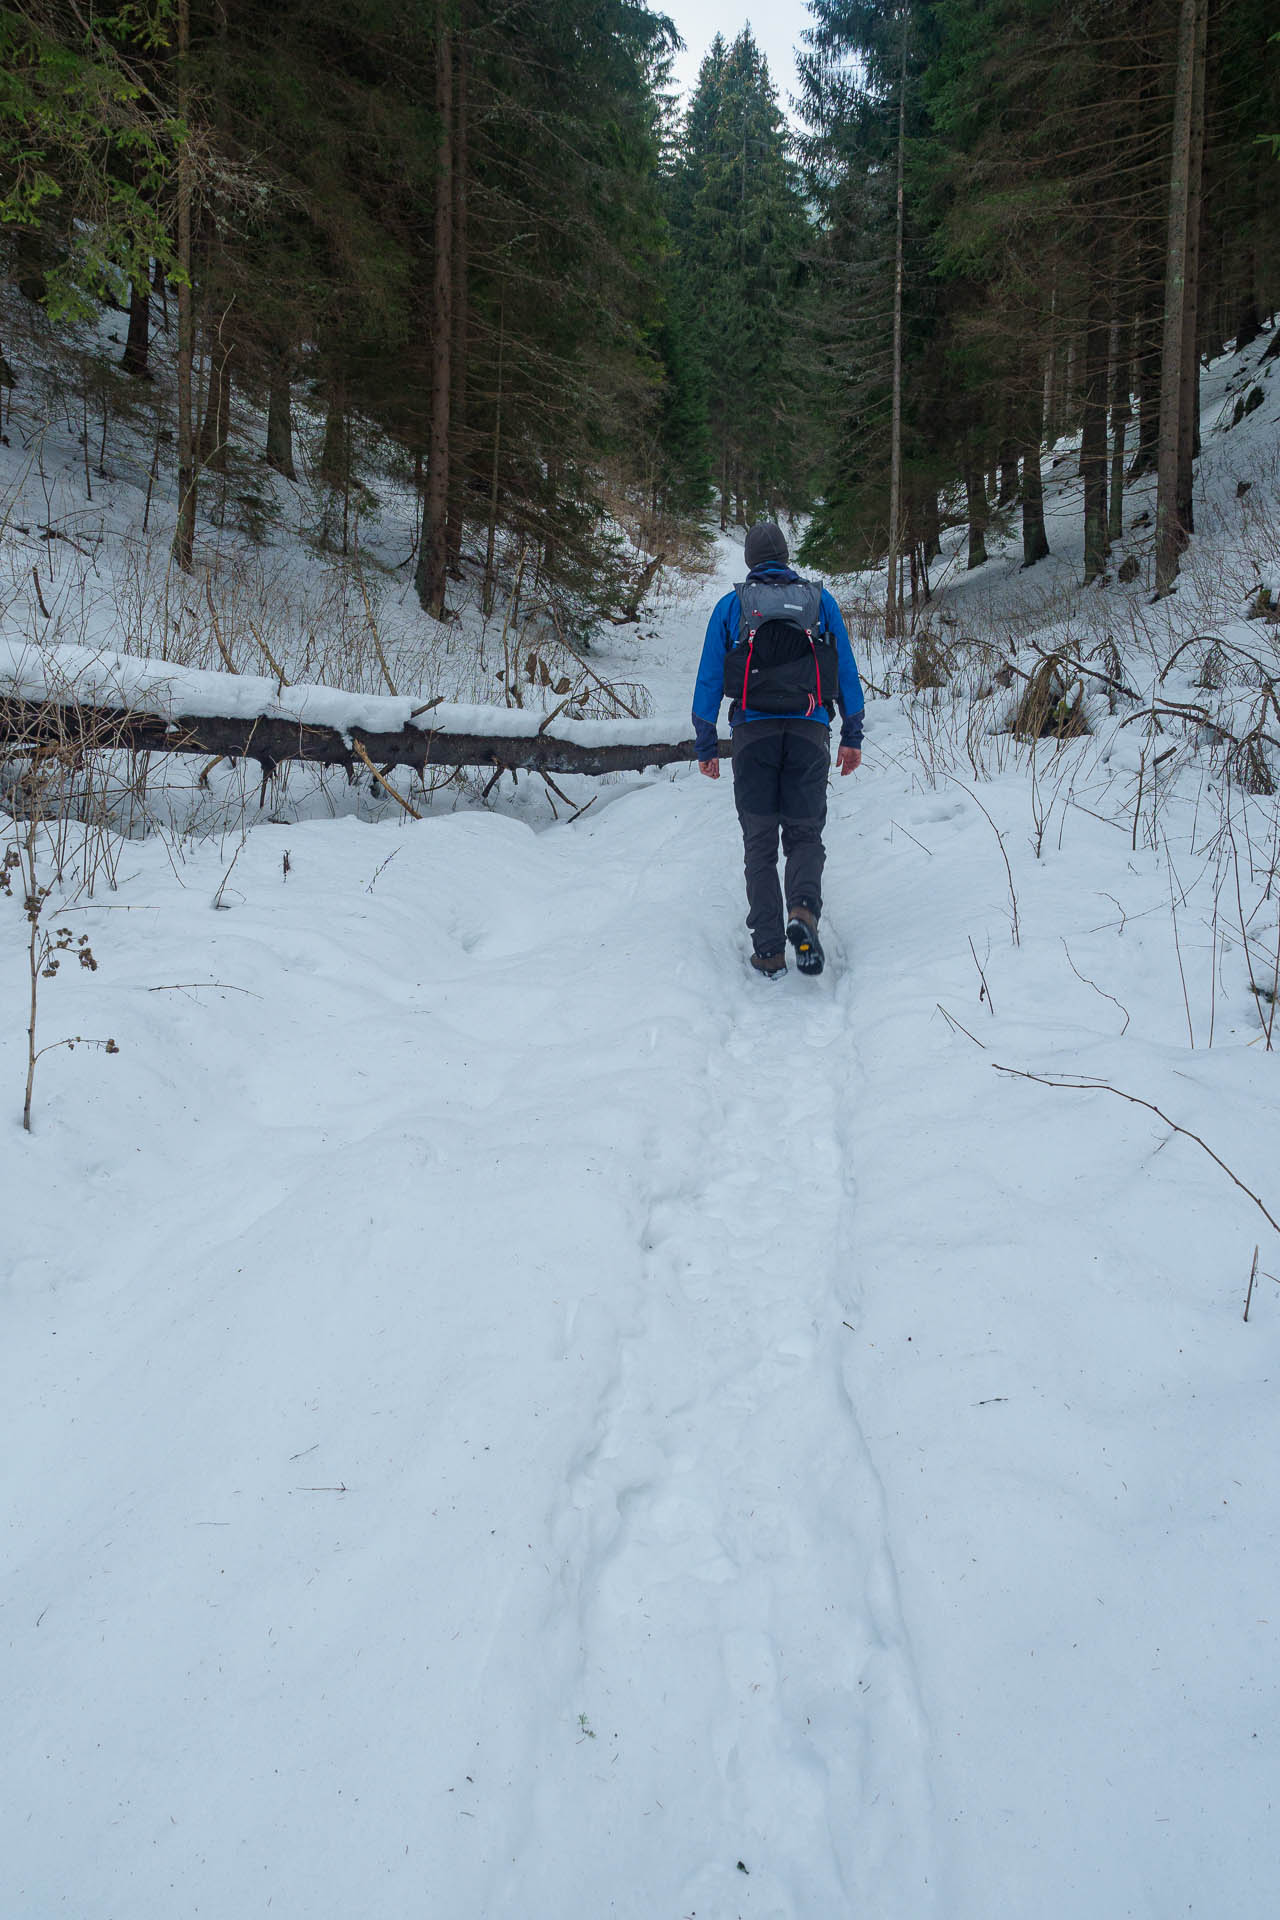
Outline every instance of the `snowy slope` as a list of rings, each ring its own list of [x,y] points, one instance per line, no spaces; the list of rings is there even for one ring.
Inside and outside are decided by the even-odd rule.
[[[992,741],[982,783],[964,756],[965,708],[943,696],[872,701],[864,769],[831,788],[826,976],[768,986],[748,974],[732,792],[692,770],[610,784],[572,826],[459,808],[421,821],[300,818],[210,837],[125,842],[115,890],[70,903],[100,962],[41,985],[41,1037],[113,1035],[121,1053],[53,1052],[39,1063],[33,1135],[17,1125],[25,1063],[23,919],[0,898],[0,1092],[7,1091],[0,1430],[9,1493],[1,1609],[3,1911],[23,1918],[284,1914],[303,1920],[675,1920],[1270,1915],[1276,1879],[1278,1545],[1271,1468],[1280,1440],[1280,1248],[1258,1205],[1198,1145],[1112,1093],[1047,1087],[994,1069],[1095,1079],[1148,1100],[1201,1139],[1278,1216],[1275,1077],[1256,980],[1277,945],[1274,800],[1223,785],[1195,745],[1137,798],[1142,752],[1122,710],[1091,739],[1019,752]],[[713,587],[666,613],[647,676],[661,712],[685,701]],[[1263,1270],[1241,1320],[1254,1244]]]

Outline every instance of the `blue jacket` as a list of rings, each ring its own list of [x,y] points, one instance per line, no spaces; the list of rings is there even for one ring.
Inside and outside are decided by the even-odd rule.
[[[698,759],[716,758],[718,717],[724,697],[724,662],[726,653],[737,643],[740,627],[740,603],[735,589],[720,598],[709,619],[695,689],[692,714]],[[821,600],[824,628],[836,641],[839,670],[838,703],[843,717],[840,744],[845,747],[861,747],[863,735],[864,697],[845,622],[834,598],[824,587]],[[731,706],[730,720],[734,727],[758,720],[782,717],[807,718],[828,726],[831,714],[821,705],[808,715],[799,710],[794,716],[767,715]],[[747,578],[788,584],[800,578],[791,568],[769,564],[753,569]]]

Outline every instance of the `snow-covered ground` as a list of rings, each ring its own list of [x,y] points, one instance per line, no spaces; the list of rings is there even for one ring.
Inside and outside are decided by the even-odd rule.
[[[1097,686],[1091,738],[1029,749],[983,732],[969,761],[971,706],[948,690],[871,700],[863,770],[831,787],[824,977],[767,984],[748,973],[732,789],[693,770],[566,786],[592,809],[567,825],[527,780],[501,812],[441,794],[429,819],[290,816],[112,843],[117,881],[48,921],[89,934],[99,967],[40,982],[41,1039],[112,1036],[120,1053],[54,1050],[38,1064],[32,1135],[18,1124],[26,1057],[26,922],[0,896],[0,1056],[4,1181],[0,1438],[8,1499],[0,1606],[0,1837],[6,1917],[364,1920],[960,1920],[1271,1915],[1280,1868],[1280,1556],[1272,1472],[1280,1445],[1280,1267],[1276,1057],[1265,1044],[1277,929],[1275,800],[1223,780],[1211,748],[1179,733],[1173,758]],[[684,710],[714,583],[596,659],[646,681],[658,712]],[[1275,443],[1275,377],[1264,409],[1206,445],[1205,555],[1230,568],[1237,479]],[[1024,621],[1030,584],[1001,556],[948,592],[950,621]],[[1157,616],[1140,594],[1072,595],[1063,471],[1055,634]],[[1219,1156],[1117,1095],[1015,1078],[996,1069],[1100,1082],[1151,1103]],[[1241,621],[1221,638],[1261,647],[1276,629]],[[1196,657],[1162,684],[1188,699]]]

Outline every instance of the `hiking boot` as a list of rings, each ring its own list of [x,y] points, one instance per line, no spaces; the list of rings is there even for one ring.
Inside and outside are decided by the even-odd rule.
[[[790,910],[786,932],[787,941],[794,947],[798,970],[803,974],[818,975],[824,970],[824,952],[818,936],[818,918],[809,908],[795,907]]]
[[[768,978],[777,978],[787,971],[785,950],[767,954],[753,953],[751,957],[751,965],[754,970]]]

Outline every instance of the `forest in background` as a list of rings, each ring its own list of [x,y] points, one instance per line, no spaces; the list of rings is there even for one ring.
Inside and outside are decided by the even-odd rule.
[[[1041,448],[1080,433],[1087,579],[1101,577],[1123,521],[1125,479],[1160,467],[1157,578],[1167,588],[1193,524],[1191,488],[1200,359],[1257,336],[1280,301],[1274,237],[1280,194],[1280,46],[1267,0],[1017,0],[813,0],[794,129],[749,30],[711,45],[688,103],[673,94],[673,23],[634,0],[285,0],[131,0],[98,9],[75,0],[25,0],[0,9],[0,382],[28,380],[43,333],[99,351],[90,323],[116,306],[124,341],[102,407],[155,406],[155,465],[174,468],[177,561],[192,567],[202,499],[212,483],[252,506],[259,463],[293,479],[301,440],[330,501],[322,539],[344,554],[369,489],[389,463],[421,501],[413,570],[422,607],[445,615],[450,581],[469,566],[491,606],[500,574],[528,570],[579,624],[633,615],[647,580],[634,548],[658,562],[701,525],[808,514],[803,558],[832,572],[891,562],[887,625],[924,598],[943,527],[967,522],[969,565],[981,565],[992,516],[1021,514],[1026,565],[1048,552],[1040,483]]]

